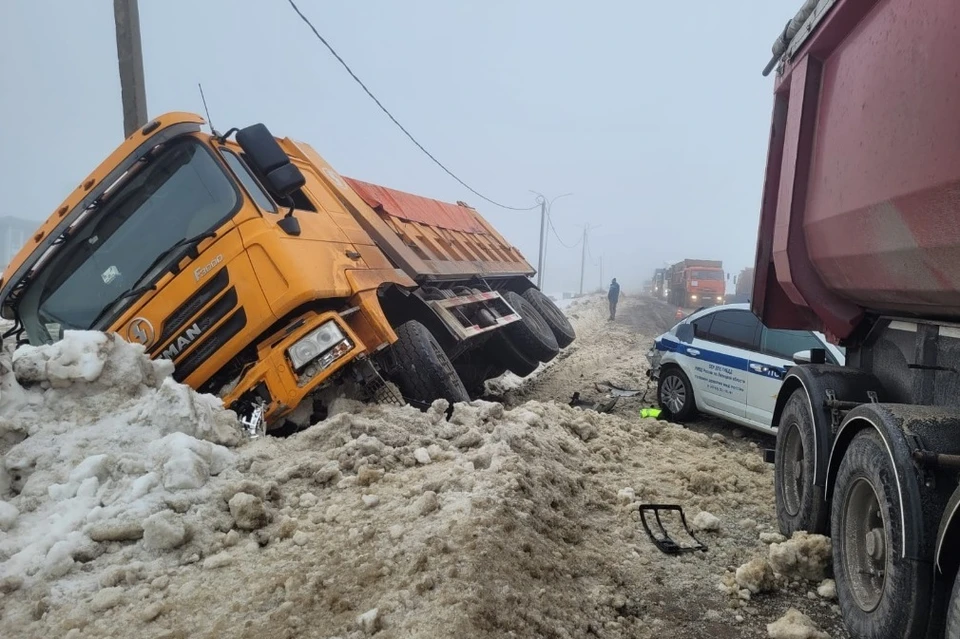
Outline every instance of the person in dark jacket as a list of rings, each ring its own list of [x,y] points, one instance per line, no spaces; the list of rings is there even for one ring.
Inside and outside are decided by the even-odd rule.
[[[616,278],[613,278],[612,282],[609,288],[608,298],[610,309],[610,314],[609,321],[615,320],[616,308],[621,295],[620,290],[620,286],[617,282]]]

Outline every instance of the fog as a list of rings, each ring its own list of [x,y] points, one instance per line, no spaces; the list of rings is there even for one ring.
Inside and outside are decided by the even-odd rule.
[[[586,256],[585,288],[596,288],[615,276],[629,295],[663,263],[685,258],[722,259],[728,273],[752,265],[772,101],[772,77],[761,77],[772,42],[801,0],[769,0],[765,2],[576,2],[546,0],[324,2],[301,0],[297,4],[392,113],[440,160],[476,190],[510,206],[535,206],[533,190],[552,198],[565,193],[551,208],[554,226],[561,241],[570,246],[582,238],[584,224],[595,226]],[[169,111],[203,112],[197,84],[202,81],[212,118],[219,131],[263,121],[276,134],[309,142],[343,174],[451,202],[461,199],[476,207],[536,265],[540,211],[509,211],[480,200],[425,157],[359,88],[283,0],[139,0],[148,104],[151,117]],[[11,0],[0,6],[0,213],[40,221],[123,139],[113,8],[110,1]],[[549,238],[545,288],[550,293],[580,288],[581,245],[567,248],[551,233]]]

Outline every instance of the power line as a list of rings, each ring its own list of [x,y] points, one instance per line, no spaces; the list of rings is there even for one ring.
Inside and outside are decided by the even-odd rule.
[[[578,246],[582,240],[582,238],[578,240],[578,241],[571,245],[566,243],[561,239],[552,222],[551,218],[548,213],[547,218],[548,224],[559,243],[568,249],[572,249]]]
[[[450,170],[433,155],[396,119],[367,87],[313,25],[309,19],[302,13],[293,0],[288,0],[289,4],[320,41],[324,45],[375,103],[417,147],[444,171],[467,189],[484,200],[492,204],[505,209],[519,211],[524,211],[536,209],[540,204],[525,208],[508,206],[491,199],[475,190]]]

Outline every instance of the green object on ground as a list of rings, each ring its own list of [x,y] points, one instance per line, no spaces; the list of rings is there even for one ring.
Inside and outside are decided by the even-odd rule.
[[[661,414],[661,410],[657,408],[643,408],[640,412],[641,418],[659,418]]]

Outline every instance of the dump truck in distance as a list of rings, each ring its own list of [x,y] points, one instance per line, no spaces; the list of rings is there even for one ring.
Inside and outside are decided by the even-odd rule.
[[[0,289],[0,315],[13,321],[17,343],[48,344],[70,330],[104,330],[141,345],[150,356],[172,360],[177,380],[221,398],[253,435],[272,429],[320,388],[349,378],[372,399],[427,406],[436,400],[463,401],[482,391],[484,381],[508,370],[525,377],[575,339],[575,332],[561,310],[528,279],[535,271],[515,248],[470,206],[443,202],[340,176],[309,144],[274,137],[262,123],[223,134],[202,132],[200,116],[180,112],[163,115],[136,131],[90,174],[38,230],[5,270]]]
[[[666,277],[667,269],[663,268],[657,268],[654,273],[651,286],[651,295],[657,299],[666,299],[667,289],[667,284]]]
[[[777,39],[768,72],[776,67],[772,113],[751,306],[770,328],[820,330],[846,350],[845,367],[826,364],[822,352],[800,351],[783,379],[771,425],[776,428],[775,488],[778,523],[785,536],[800,530],[830,535],[839,605],[852,638],[960,637],[960,276],[960,118],[960,4],[954,0],[810,0]]]
[[[735,295],[745,301],[749,298],[752,293],[754,278],[754,267],[748,267],[743,269],[737,277],[734,283],[735,291]]]
[[[667,270],[666,276],[668,293],[667,300],[670,304],[683,308],[693,308],[713,306],[724,302],[726,283],[721,261],[709,260],[686,259],[670,266]]]

